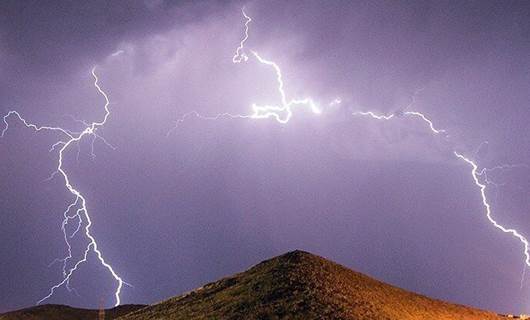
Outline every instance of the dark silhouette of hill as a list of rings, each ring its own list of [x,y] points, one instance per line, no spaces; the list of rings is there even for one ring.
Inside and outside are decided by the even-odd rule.
[[[260,263],[247,271],[208,284],[193,291],[138,310],[118,318],[122,320],[168,319],[305,319],[329,319],[384,320],[441,319],[459,319],[474,320],[507,319],[495,313],[433,299],[386,284],[325,259],[302,251],[294,251]]]
[[[0,320],[61,320],[97,320],[99,315],[99,310],[94,310],[77,308],[61,305],[48,304],[28,308],[1,314],[0,315]],[[144,305],[124,305],[105,310],[105,319],[115,319],[118,317],[139,309],[146,306]]]

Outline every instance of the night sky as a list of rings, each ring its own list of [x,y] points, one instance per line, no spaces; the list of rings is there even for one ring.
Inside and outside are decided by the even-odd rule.
[[[64,165],[74,186],[84,195],[93,224],[92,231],[106,260],[123,279],[132,285],[122,289],[122,303],[153,303],[247,268],[260,261],[294,249],[310,251],[397,286],[436,298],[502,312],[530,313],[530,273],[521,283],[524,266],[523,244],[489,224],[469,166],[454,157],[454,149],[475,160],[480,167],[530,162],[530,2],[520,1],[328,1],[205,2],[152,0],[138,1],[34,1],[5,0],[0,3],[0,116],[14,109],[34,124],[60,126],[73,131],[85,129],[71,117],[92,122],[104,117],[104,100],[94,87],[90,71],[93,65],[111,102],[108,122],[98,131],[116,150],[96,139],[91,157],[91,136],[67,150]],[[33,305],[62,279],[61,263],[49,264],[67,253],[61,227],[63,212],[72,198],[60,177],[45,181],[56,168],[58,155],[48,149],[62,137],[55,132],[34,132],[10,116],[8,129],[0,144],[0,312]],[[253,59],[236,65],[231,60],[244,34],[243,6],[252,20],[246,47],[281,66],[288,98],[311,96],[321,106],[322,114],[316,115],[301,107],[286,125],[271,119],[221,119],[214,121],[188,117],[175,128],[176,121],[192,110],[209,117],[220,113],[249,114],[252,103],[279,104],[275,72]],[[492,172],[487,192],[495,219],[530,236],[530,168],[521,166]],[[116,283],[92,253],[71,280],[72,293],[61,287],[47,302],[94,308],[113,306]],[[432,134],[424,122],[403,118],[387,122],[352,116],[352,112],[369,110],[383,114],[419,110],[450,134],[445,139]],[[86,238],[72,239],[75,253],[83,252]],[[327,106],[336,96],[342,99],[341,105]]]

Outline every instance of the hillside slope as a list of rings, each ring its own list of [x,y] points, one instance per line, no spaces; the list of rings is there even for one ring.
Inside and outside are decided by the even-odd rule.
[[[119,318],[121,320],[168,319],[335,319],[375,320],[380,319],[450,319],[483,320],[504,318],[494,313],[432,299],[391,286],[317,256],[301,251],[295,251],[263,262],[242,273],[211,283],[191,292],[136,311]]]

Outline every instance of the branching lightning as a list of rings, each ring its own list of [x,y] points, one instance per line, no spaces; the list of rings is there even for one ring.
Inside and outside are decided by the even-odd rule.
[[[482,200],[482,203],[486,211],[486,215],[491,224],[492,224],[503,232],[508,233],[519,240],[524,246],[525,264],[530,267],[530,261],[529,244],[527,239],[523,236],[516,230],[512,228],[507,228],[497,222],[492,216],[491,207],[488,201],[486,194],[486,183],[481,182],[480,177],[487,171],[480,170],[475,162],[461,154],[455,151],[454,152],[455,156],[467,163],[472,168],[471,173],[474,181],[478,188],[479,188]]]
[[[205,117],[194,111],[187,113],[175,123],[178,124],[186,120],[187,117],[194,116],[208,120],[216,120],[222,117],[240,118],[263,119],[272,118],[283,124],[288,123],[293,114],[292,107],[299,105],[307,107],[315,114],[319,114],[322,112],[311,98],[287,100],[286,94],[284,90],[284,83],[280,67],[272,61],[262,58],[257,51],[250,50],[251,54],[261,64],[271,67],[276,73],[277,88],[281,103],[280,105],[272,106],[261,106],[255,103],[251,105],[252,113],[248,115],[234,115],[226,113],[222,113],[215,116]],[[515,229],[506,227],[502,225],[493,218],[491,206],[486,193],[487,186],[491,185],[497,186],[501,185],[492,181],[488,177],[488,173],[497,170],[511,169],[520,165],[503,165],[490,168],[486,168],[480,169],[476,162],[460,153],[454,150],[454,156],[471,168],[470,173],[474,183],[480,192],[482,202],[488,221],[496,228],[514,237],[520,241],[524,248],[524,257],[525,266],[530,267],[530,253],[528,240]],[[355,116],[368,117],[375,120],[388,121],[406,117],[418,119],[424,123],[433,135],[438,135],[447,139],[449,136],[446,130],[436,127],[431,119],[428,118],[424,113],[416,111],[403,111],[398,113],[384,114],[379,114],[373,111],[359,111],[352,114]],[[249,24],[252,20],[246,13],[243,7],[242,12],[245,19],[245,27],[244,36],[240,43],[232,60],[235,63],[246,62],[249,58],[245,53],[245,43],[249,37]],[[422,89],[415,91],[410,104],[406,108],[406,109],[414,105],[417,95]],[[330,106],[342,103],[341,99],[337,98],[328,104]]]
[[[495,227],[503,232],[511,235],[520,241],[524,248],[525,265],[530,268],[530,253],[528,240],[515,229],[506,227],[497,222],[492,215],[492,210],[486,193],[487,185],[492,184],[496,186],[500,185],[490,181],[487,175],[490,171],[509,169],[520,166],[526,166],[524,165],[502,165],[491,168],[486,168],[480,169],[476,162],[460,153],[456,151],[453,151],[454,155],[460,160],[464,162],[471,167],[471,175],[475,184],[480,192],[482,202],[488,221]],[[404,112],[404,116],[415,116],[427,123],[430,130],[433,134],[445,133],[445,130],[435,129],[433,122],[422,113],[418,112]],[[352,114],[355,116],[367,116],[377,120],[390,120],[396,118],[396,114],[383,115],[377,114],[371,111],[366,112],[356,112]]]
[[[309,97],[303,98],[299,98],[288,100],[284,87],[283,75],[280,66],[273,61],[263,58],[256,50],[250,50],[250,52],[257,62],[273,69],[276,76],[277,90],[280,100],[280,105],[260,105],[254,102],[251,106],[252,113],[248,114],[241,114],[221,113],[211,116],[205,116],[196,111],[192,111],[184,114],[181,118],[175,121],[175,127],[170,130],[167,135],[168,135],[180,124],[188,118],[192,116],[205,120],[216,120],[226,117],[236,119],[236,118],[245,119],[264,119],[273,118],[278,122],[285,125],[291,118],[293,114],[293,107],[300,106],[308,108],[315,114],[320,114],[321,110],[313,99]],[[245,43],[249,37],[249,25],[252,20],[243,7],[241,11],[245,19],[245,27],[244,36],[236,50],[235,54],[232,59],[233,63],[237,64],[248,61],[249,57],[245,51]],[[329,105],[335,105],[341,102],[338,97],[329,103]]]
[[[114,294],[116,306],[120,304],[120,296],[123,285],[127,283],[118,275],[110,264],[105,260],[91,231],[92,221],[88,211],[86,198],[72,184],[63,163],[64,155],[74,146],[79,148],[79,142],[85,138],[91,137],[91,155],[95,158],[94,143],[98,138],[108,146],[113,148],[104,138],[97,134],[97,130],[105,125],[110,114],[108,96],[99,85],[99,81],[94,68],[91,72],[96,90],[105,100],[104,109],[105,113],[101,121],[89,122],[73,119],[85,127],[79,132],[52,126],[39,126],[29,122],[16,111],[10,111],[3,117],[4,127],[0,134],[3,138],[9,129],[8,119],[12,117],[17,118],[24,126],[37,132],[44,131],[55,132],[62,138],[51,146],[50,152],[58,152],[58,160],[56,169],[49,178],[60,176],[64,182],[64,186],[71,194],[73,198],[64,211],[61,226],[63,237],[67,250],[66,256],[51,263],[62,263],[62,280],[50,288],[49,293],[37,302],[39,304],[53,296],[56,290],[64,286],[69,291],[76,291],[69,285],[73,275],[83,263],[87,262],[90,253],[94,253],[102,266],[110,273],[117,284]],[[310,97],[289,99],[284,88],[284,81],[281,69],[278,64],[263,57],[255,50],[247,50],[245,45],[249,37],[249,26],[252,20],[242,7],[242,14],[245,19],[244,28],[244,35],[238,46],[232,59],[233,64],[239,64],[245,62],[252,58],[262,65],[271,69],[275,73],[279,101],[278,105],[261,105],[253,102],[250,107],[251,112],[247,114],[220,113],[215,115],[205,116],[196,111],[187,112],[175,122],[175,128],[169,131],[168,135],[180,124],[191,117],[195,117],[206,120],[218,120],[222,118],[245,119],[272,119],[282,124],[287,124],[291,120],[294,107],[305,107],[315,114],[320,115],[322,111],[314,100]],[[475,161],[454,149],[453,153],[456,158],[469,166],[471,177],[481,196],[482,202],[488,221],[496,228],[518,239],[524,247],[524,261],[526,266],[530,267],[530,252],[528,240],[514,228],[509,228],[502,225],[493,218],[491,206],[487,196],[487,188],[489,184],[497,185],[488,178],[488,172],[510,168],[506,166],[500,166],[488,169],[480,169]],[[421,121],[430,131],[433,135],[448,136],[446,131],[435,126],[432,120],[422,113],[417,111],[406,111],[384,115],[373,111],[357,111],[352,116],[367,117],[374,120],[391,121],[405,117],[413,118]],[[88,242],[79,259],[75,260],[70,241],[82,231]],[[341,100],[337,98],[327,104],[330,106],[340,104]],[[71,223],[77,224],[73,231],[66,227]],[[123,51],[118,51],[111,56],[118,56]]]
[[[102,120],[90,123],[83,121],[80,122],[86,127],[82,132],[73,132],[60,127],[46,126],[38,126],[27,121],[16,111],[10,111],[2,118],[5,126],[0,135],[3,138],[9,128],[8,117],[15,117],[27,127],[37,132],[44,131],[50,131],[59,133],[63,138],[52,145],[50,151],[55,151],[58,147],[58,159],[57,168],[50,177],[50,179],[59,174],[64,181],[65,188],[72,194],[74,198],[63,213],[64,218],[61,224],[61,228],[67,249],[67,254],[64,258],[55,260],[51,263],[62,262],[62,271],[63,279],[59,282],[50,288],[49,293],[37,302],[38,305],[52,296],[58,288],[64,286],[70,291],[76,291],[69,285],[73,275],[80,266],[88,260],[88,256],[91,252],[95,254],[100,264],[110,273],[117,283],[117,287],[114,293],[116,306],[120,304],[120,295],[123,285],[127,283],[117,274],[113,268],[103,257],[102,253],[98,248],[98,244],[95,238],[91,233],[92,221],[88,211],[86,200],[84,197],[72,184],[63,163],[64,156],[71,146],[78,145],[80,141],[86,137],[92,136],[91,146],[91,155],[94,156],[94,140],[100,138],[106,145],[112,147],[107,141],[95,132],[105,125],[110,114],[109,106],[110,102],[108,96],[99,85],[99,81],[94,68],[90,71],[94,79],[94,85],[99,94],[105,99],[104,109],[105,113]],[[88,242],[83,253],[81,258],[74,262],[70,262],[73,258],[70,241],[81,229],[84,222],[84,234]],[[68,235],[67,226],[71,220],[77,220],[77,228],[70,234]]]

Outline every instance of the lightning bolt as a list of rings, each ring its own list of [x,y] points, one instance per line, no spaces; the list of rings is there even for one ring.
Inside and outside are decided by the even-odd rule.
[[[64,156],[71,146],[78,145],[83,138],[93,136],[91,154],[94,158],[94,141],[99,138],[106,144],[110,146],[105,139],[96,133],[97,130],[105,125],[110,115],[109,105],[110,103],[108,96],[100,86],[98,78],[94,67],[91,71],[94,81],[94,85],[97,91],[105,99],[104,109],[105,113],[102,120],[89,123],[84,121],[80,121],[86,127],[80,132],[74,132],[60,127],[46,126],[40,126],[30,123],[25,119],[16,111],[10,111],[2,118],[5,126],[0,135],[3,138],[9,128],[8,117],[15,117],[28,128],[32,129],[37,132],[44,131],[50,131],[59,133],[63,138],[52,145],[50,151],[55,151],[58,147],[58,159],[57,168],[50,177],[50,179],[59,174],[62,178],[66,189],[71,193],[74,198],[69,204],[63,214],[64,218],[61,224],[61,228],[67,249],[67,255],[61,259],[56,259],[51,263],[62,262],[62,280],[50,288],[49,293],[36,303],[39,304],[50,298],[58,288],[65,286],[69,292],[73,290],[70,286],[70,281],[73,275],[83,263],[87,262],[89,253],[94,253],[100,263],[112,276],[117,283],[116,291],[114,292],[115,300],[115,307],[120,304],[120,294],[124,284],[128,284],[117,274],[113,268],[104,258],[98,247],[98,244],[91,232],[92,221],[88,211],[86,199],[72,184],[63,163]],[[82,258],[74,262],[72,267],[68,267],[70,262],[73,258],[72,253],[72,248],[70,241],[81,229],[83,222],[85,223],[84,230],[84,234],[88,242],[82,255]],[[69,235],[66,228],[70,221],[75,219],[77,220],[77,228]]]
[[[235,63],[239,63],[243,61],[247,61],[248,60],[248,56],[243,52],[244,44],[248,39],[249,37],[249,23],[253,20],[246,14],[244,6],[241,10],[241,11],[243,15],[246,20],[244,26],[245,27],[244,36],[236,50],[235,54],[232,60],[234,64]]]
[[[221,118],[244,119],[264,119],[273,118],[278,122],[282,124],[288,123],[293,114],[293,108],[298,106],[309,108],[313,114],[320,114],[321,110],[316,103],[311,97],[301,98],[295,98],[288,101],[284,86],[283,75],[281,69],[278,64],[273,61],[263,58],[256,50],[250,50],[252,56],[259,63],[272,69],[276,76],[277,90],[280,100],[280,105],[260,105],[254,102],[251,106],[252,113],[248,114],[242,114],[220,113],[215,115],[207,116],[203,115],[196,111],[187,112],[175,121],[175,126],[167,132],[168,137],[183,121],[190,117],[196,117],[205,120],[217,120]],[[244,36],[236,50],[235,54],[232,59],[233,64],[237,64],[248,61],[249,57],[246,52],[245,47],[245,43],[249,37],[249,25],[252,19],[245,11],[244,6],[241,10],[242,14],[245,19],[244,28],[245,26]],[[331,106],[336,105],[341,103],[340,98],[336,98],[327,105]]]
[[[488,221],[496,228],[505,233],[507,233],[519,240],[523,246],[524,260],[526,266],[530,268],[530,253],[528,240],[520,233],[516,229],[503,226],[498,221],[493,218],[491,206],[486,193],[487,185],[492,184],[498,187],[498,185],[488,179],[487,173],[497,170],[511,169],[517,167],[526,165],[502,165],[491,168],[486,168],[480,169],[476,162],[470,158],[455,150],[453,153],[457,158],[467,164],[471,169],[470,173],[474,183],[480,192],[482,202]],[[434,126],[432,121],[422,113],[414,111],[410,112],[403,112],[404,116],[416,117],[425,122],[432,133],[436,135],[446,133],[446,130],[436,129]],[[389,120],[397,118],[396,114],[389,114],[387,115],[377,114],[371,111],[365,112],[356,112],[352,114],[355,116],[361,116],[370,117],[376,120]]]
[[[492,216],[491,207],[488,201],[486,194],[486,184],[480,181],[480,176],[486,172],[485,170],[480,170],[475,162],[461,154],[456,151],[454,151],[455,156],[467,163],[472,168],[471,173],[473,179],[477,187],[479,188],[482,199],[482,203],[486,211],[486,215],[491,224],[492,224],[503,232],[510,234],[514,237],[518,239],[524,246],[525,264],[530,267],[530,261],[529,244],[526,238],[522,235],[516,230],[512,228],[505,227],[497,222]]]
[[[446,133],[446,131],[442,129],[436,129],[434,126],[433,122],[429,119],[423,114],[419,112],[415,111],[406,111],[408,112],[403,112],[403,115],[407,116],[416,117],[420,118],[423,121],[427,123],[431,131],[435,134],[441,134]],[[375,119],[380,120],[390,120],[398,116],[397,114],[381,115],[377,114],[371,111],[366,111],[368,112],[356,112],[352,114],[354,115],[369,116]]]
[[[238,118],[263,119],[272,118],[282,124],[288,123],[293,115],[292,107],[301,105],[309,108],[315,115],[322,112],[311,98],[288,100],[284,88],[284,82],[280,67],[274,62],[261,57],[257,51],[250,50],[251,54],[259,63],[272,68],[276,74],[277,90],[280,97],[281,105],[263,106],[253,103],[251,107],[252,113],[245,115],[235,115],[224,112],[214,116],[203,116],[195,111],[189,112],[175,122],[177,126],[191,116],[207,120],[217,120],[223,117]],[[488,185],[500,186],[488,178],[488,172],[509,169],[523,165],[503,165],[490,168],[480,168],[475,161],[454,149],[453,153],[456,158],[470,167],[470,175],[481,196],[482,204],[488,220],[494,227],[516,238],[523,246],[524,259],[525,267],[530,267],[530,258],[529,243],[527,239],[515,229],[506,227],[493,218],[491,206],[487,196],[486,191]],[[432,135],[443,136],[446,140],[449,136],[446,130],[436,127],[433,121],[423,113],[418,111],[406,111],[388,114],[379,114],[373,111],[358,111],[351,115],[365,117],[381,121],[389,121],[406,117],[413,118],[424,123]],[[232,60],[235,63],[247,62],[250,58],[245,52],[245,43],[249,37],[249,24],[252,20],[242,7],[242,13],[245,20],[245,26],[244,36],[239,45]],[[416,96],[422,89],[415,92],[410,103],[405,109],[413,106],[416,100]],[[327,105],[330,106],[336,105],[342,102],[340,98],[336,98]]]
[[[49,289],[49,293],[37,302],[39,304],[51,297],[57,289],[64,286],[70,291],[70,281],[73,275],[83,263],[87,262],[89,253],[94,252],[101,265],[105,267],[118,284],[114,293],[116,306],[120,304],[120,296],[123,285],[128,285],[114,270],[110,264],[104,259],[96,241],[90,230],[92,223],[88,210],[86,200],[80,192],[72,185],[69,177],[63,165],[64,154],[74,145],[79,146],[79,142],[85,137],[92,136],[91,154],[94,158],[94,141],[99,138],[110,146],[105,140],[96,133],[97,129],[103,127],[110,115],[109,104],[109,98],[99,85],[97,76],[94,68],[91,72],[94,79],[94,85],[98,92],[105,100],[104,110],[105,114],[102,120],[98,122],[81,122],[85,127],[83,131],[77,132],[53,126],[38,126],[28,122],[16,111],[10,111],[2,118],[5,126],[1,132],[0,137],[4,137],[9,127],[8,118],[15,117],[27,127],[37,132],[44,131],[58,132],[64,138],[52,145],[50,151],[58,151],[58,161],[57,168],[50,178],[60,175],[64,182],[65,188],[71,193],[74,198],[68,205],[64,212],[61,227],[68,254],[64,258],[53,261],[62,263],[63,279]],[[276,77],[277,89],[280,102],[278,105],[261,105],[255,102],[251,106],[251,113],[245,114],[220,113],[212,116],[205,116],[195,111],[188,112],[175,122],[175,128],[169,131],[168,135],[181,123],[190,117],[195,117],[206,120],[218,120],[222,118],[255,119],[272,119],[282,124],[288,123],[293,115],[293,107],[305,107],[315,114],[321,114],[321,110],[313,99],[309,97],[304,98],[288,99],[284,87],[284,82],[281,69],[278,64],[261,56],[256,50],[250,50],[250,57],[244,47],[249,37],[249,25],[252,20],[242,7],[242,13],[245,20],[245,28],[244,35],[232,59],[232,63],[239,64],[253,58],[260,64],[273,70]],[[470,175],[481,196],[482,202],[488,221],[496,228],[518,239],[524,246],[525,265],[530,267],[529,241],[515,229],[506,227],[497,222],[493,217],[491,207],[486,192],[487,186],[493,183],[487,178],[487,173],[493,170],[506,169],[502,166],[489,169],[480,169],[475,161],[454,149],[453,153],[456,158],[470,167]],[[383,121],[388,121],[406,117],[414,118],[423,122],[433,135],[448,136],[446,131],[435,126],[432,120],[422,113],[417,111],[406,111],[401,113],[379,114],[373,111],[361,111],[353,113],[353,116],[360,116]],[[81,229],[84,222],[84,233],[88,241],[81,259],[74,262],[69,266],[73,257],[70,241]],[[69,235],[66,226],[73,220],[77,220],[77,228]],[[327,105],[331,106],[342,103],[340,99],[336,98]]]

